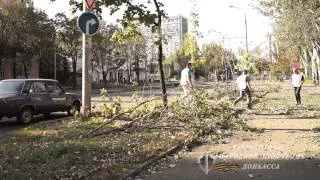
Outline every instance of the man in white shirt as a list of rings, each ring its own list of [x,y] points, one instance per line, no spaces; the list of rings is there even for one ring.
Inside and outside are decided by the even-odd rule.
[[[297,106],[300,105],[301,105],[301,98],[300,93],[302,85],[304,81],[304,79],[303,75],[299,74],[299,69],[295,68],[293,70],[294,73],[292,75],[292,84],[294,88],[294,90]]]
[[[193,98],[193,90],[194,86],[192,80],[192,69],[191,71],[192,63],[190,62],[188,62],[185,68],[182,70],[181,75],[180,85],[182,86],[184,93],[184,94],[183,98],[188,97],[188,99],[190,102]]]
[[[247,104],[248,109],[252,109],[251,94],[250,78],[249,77],[247,74],[247,70],[243,70],[241,75],[237,78],[236,82],[238,86],[240,93],[240,94],[239,98],[235,100],[234,104],[236,105],[239,101],[243,99],[243,98],[246,93],[247,99]]]

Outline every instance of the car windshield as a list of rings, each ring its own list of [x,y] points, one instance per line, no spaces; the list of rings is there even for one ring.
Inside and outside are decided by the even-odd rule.
[[[24,82],[22,81],[0,81],[0,93],[17,93],[21,92]]]

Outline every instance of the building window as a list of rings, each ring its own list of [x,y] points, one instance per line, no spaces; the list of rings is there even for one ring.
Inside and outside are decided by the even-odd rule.
[[[1,81],[4,77],[4,68],[1,60],[0,63],[0,79]]]

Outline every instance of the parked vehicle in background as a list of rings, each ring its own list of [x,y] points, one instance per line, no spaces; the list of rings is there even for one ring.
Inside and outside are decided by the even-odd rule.
[[[40,114],[48,115],[52,112],[67,111],[69,115],[73,115],[76,111],[80,111],[81,103],[81,98],[79,94],[67,93],[61,86],[58,81],[49,79],[11,79],[0,81],[0,119],[3,117],[8,117],[8,118],[16,116],[19,122],[24,123],[28,123],[32,121],[33,115]]]

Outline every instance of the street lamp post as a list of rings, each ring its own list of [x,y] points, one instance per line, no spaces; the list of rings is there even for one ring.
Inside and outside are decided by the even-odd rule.
[[[244,14],[245,22],[245,31],[246,45],[246,51],[248,54],[248,38],[247,23],[247,18],[245,9],[241,8],[231,5],[228,7],[233,8],[234,8],[238,9],[243,10]]]

